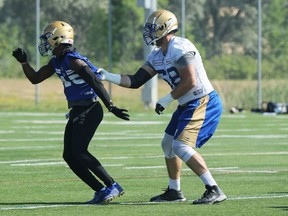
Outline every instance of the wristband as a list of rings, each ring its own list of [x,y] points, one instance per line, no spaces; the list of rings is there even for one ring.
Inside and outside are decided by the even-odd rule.
[[[174,99],[171,94],[170,92],[169,94],[168,94],[164,97],[158,100],[157,103],[161,105],[164,109],[165,108],[169,105],[167,104],[170,104]]]

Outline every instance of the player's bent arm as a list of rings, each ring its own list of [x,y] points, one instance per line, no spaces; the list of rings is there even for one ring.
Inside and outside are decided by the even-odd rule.
[[[46,79],[50,77],[55,73],[53,67],[48,64],[43,66],[37,71],[34,70],[31,65],[27,62],[28,63],[22,64],[22,68],[26,77],[27,77],[32,84],[36,84],[40,83]]]
[[[109,109],[109,107],[113,105],[112,101],[108,93],[104,87],[101,80],[96,76],[95,75],[91,69],[83,60],[79,59],[72,59],[70,63],[71,65],[71,69],[72,69],[77,73],[78,73],[81,78],[92,87],[95,92],[102,101],[107,108]]]
[[[176,88],[174,88],[171,92],[172,97],[175,99],[177,99],[185,94],[189,91],[194,87],[196,86],[196,81],[195,68],[196,67],[192,64],[186,66],[177,68],[177,70],[181,78],[181,80],[178,84]]]

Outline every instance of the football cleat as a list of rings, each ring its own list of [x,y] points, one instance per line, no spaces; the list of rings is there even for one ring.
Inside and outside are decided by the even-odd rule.
[[[100,205],[103,204],[107,204],[111,201],[113,200],[113,196],[110,189],[108,188],[103,189],[105,190],[101,190],[97,192],[95,192],[94,198],[91,200],[85,203],[88,204],[96,204]]]
[[[122,187],[116,182],[110,187],[109,188],[111,192],[111,196],[112,194],[113,199],[117,197],[119,197],[124,194],[124,191]]]
[[[220,188],[216,185],[213,186],[205,185],[206,190],[200,199],[194,200],[192,204],[211,204],[218,203],[223,201],[227,198]]]
[[[173,189],[169,189],[169,187],[168,187],[163,194],[161,194],[151,198],[150,201],[151,202],[181,202],[186,201],[186,199],[183,194],[181,190],[178,191]]]

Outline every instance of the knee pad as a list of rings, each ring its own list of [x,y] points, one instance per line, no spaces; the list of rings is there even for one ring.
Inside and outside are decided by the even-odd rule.
[[[196,152],[192,147],[186,144],[181,141],[177,140],[173,140],[172,147],[174,153],[186,163]]]
[[[173,136],[166,133],[165,133],[161,143],[162,149],[166,158],[172,158],[176,157],[176,156],[172,149],[173,137]]]

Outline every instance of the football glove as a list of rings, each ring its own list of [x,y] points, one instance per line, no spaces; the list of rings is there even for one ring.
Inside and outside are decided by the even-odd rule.
[[[112,113],[119,118],[123,119],[124,120],[129,120],[129,116],[128,113],[125,113],[129,111],[128,110],[119,108],[117,106],[111,105],[108,110]]]
[[[16,59],[16,60],[22,64],[25,63],[27,63],[27,54],[25,50],[21,48],[18,47],[18,48],[13,51],[12,54]]]
[[[103,81],[108,81],[114,83],[114,84],[119,85],[121,81],[121,75],[117,74],[110,73],[104,69],[103,68],[99,68],[97,71],[98,77]]]
[[[163,114],[163,112],[165,109],[174,99],[171,94],[170,92],[169,94],[162,98],[158,100],[156,104],[155,111],[158,115]]]

